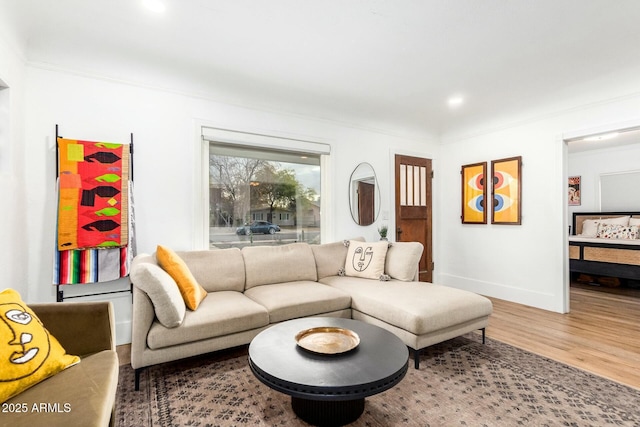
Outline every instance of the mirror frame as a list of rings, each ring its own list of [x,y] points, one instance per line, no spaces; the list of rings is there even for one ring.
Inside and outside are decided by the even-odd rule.
[[[377,220],[380,210],[380,205],[381,195],[376,173],[372,165],[367,162],[362,162],[356,166],[350,176],[348,194],[350,211],[352,218],[357,225],[366,226],[373,224]],[[373,218],[371,222],[361,223],[360,221],[359,206],[359,198],[358,187],[359,183],[363,183],[374,184]]]

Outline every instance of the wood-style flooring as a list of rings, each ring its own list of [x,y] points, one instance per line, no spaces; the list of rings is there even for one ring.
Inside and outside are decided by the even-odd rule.
[[[640,389],[640,291],[611,290],[603,292],[597,288],[586,286],[572,286],[570,291],[571,311],[567,314],[560,314],[493,298],[494,310],[486,332],[489,337],[546,357],[568,364],[632,387]],[[130,345],[117,346],[121,364],[130,364]]]
[[[570,314],[560,314],[492,298],[494,309],[486,332],[489,337],[549,358],[565,363],[632,387],[640,389],[640,290],[601,289],[586,285],[573,285],[570,290]]]

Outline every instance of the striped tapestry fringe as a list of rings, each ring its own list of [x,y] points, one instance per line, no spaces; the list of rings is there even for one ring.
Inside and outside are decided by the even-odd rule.
[[[101,282],[116,280],[129,274],[128,249],[126,246],[121,248],[105,249],[96,249],[56,251],[56,259],[54,263],[54,273],[53,284],[81,284]]]

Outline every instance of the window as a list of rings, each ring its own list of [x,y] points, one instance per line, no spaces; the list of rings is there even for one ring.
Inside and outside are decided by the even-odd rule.
[[[321,236],[320,212],[321,208],[321,167],[322,153],[295,151],[288,147],[261,147],[225,142],[223,138],[205,138],[208,161],[207,187],[208,191],[208,239],[211,247],[242,247],[248,245],[276,245],[304,241],[320,244]]]

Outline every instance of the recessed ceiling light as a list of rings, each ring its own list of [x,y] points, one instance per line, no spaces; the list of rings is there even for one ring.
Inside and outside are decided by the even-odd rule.
[[[143,5],[149,10],[150,10],[156,13],[162,13],[166,10],[166,6],[162,0],[142,0]]]
[[[459,95],[458,95],[450,97],[447,101],[448,106],[454,108],[459,106],[463,104],[464,102],[464,98],[461,96]]]
[[[596,135],[588,137],[586,137],[582,140],[587,141],[599,141],[612,139],[618,136],[620,132],[611,132],[611,133]]]

